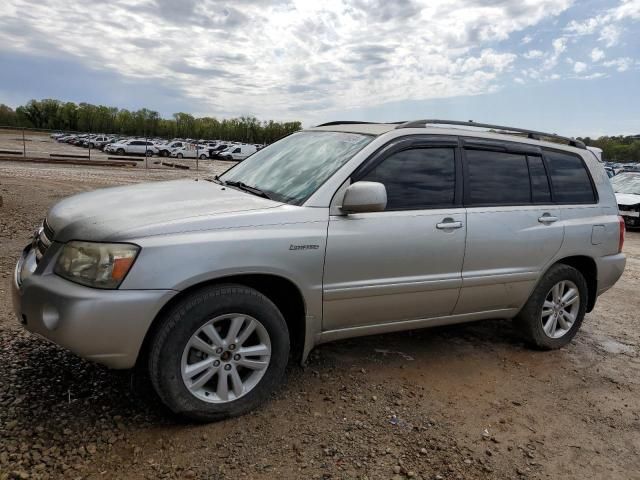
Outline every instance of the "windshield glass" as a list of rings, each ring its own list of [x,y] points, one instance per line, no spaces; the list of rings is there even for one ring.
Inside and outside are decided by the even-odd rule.
[[[306,131],[293,134],[255,153],[223,175],[220,180],[240,182],[263,191],[275,200],[296,205],[300,205],[312,194],[334,173],[375,137],[365,135],[337,132]]]
[[[640,195],[640,174],[635,174],[623,173],[611,178],[611,183],[613,187],[615,193],[630,194],[635,194]]]

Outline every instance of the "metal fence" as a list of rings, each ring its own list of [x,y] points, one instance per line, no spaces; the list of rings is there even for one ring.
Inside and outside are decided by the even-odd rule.
[[[138,137],[119,135],[106,132],[76,131],[66,131],[6,126],[0,126],[0,161],[12,160],[30,162],[34,162],[96,166],[129,167],[149,169],[162,169],[179,171],[192,170],[198,172],[202,169],[207,170],[206,163],[210,163],[209,151],[205,152],[198,145],[194,143],[195,154],[194,158],[183,158],[177,159],[157,155],[148,143],[173,140],[172,138],[150,137],[145,135]],[[133,152],[104,152],[104,145],[98,145],[104,142],[87,141],[82,144],[77,144],[59,141],[52,136],[57,133],[62,133],[78,137],[83,136],[95,135],[94,139],[99,137],[135,139],[144,143],[144,149],[137,153]]]

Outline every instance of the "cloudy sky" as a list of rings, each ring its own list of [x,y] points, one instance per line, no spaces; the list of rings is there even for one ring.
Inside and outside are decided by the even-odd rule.
[[[263,119],[300,120],[306,125],[334,119],[399,120],[439,117],[512,124],[576,135],[640,133],[640,0],[278,0],[270,2],[257,0],[3,0],[0,15],[0,102],[16,107],[32,98],[52,98],[130,108],[148,107],[168,116],[177,111],[221,117],[251,114]]]

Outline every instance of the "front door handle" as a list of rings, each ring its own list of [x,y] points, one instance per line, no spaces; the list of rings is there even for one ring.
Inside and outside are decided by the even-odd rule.
[[[538,218],[538,221],[541,223],[552,223],[558,221],[558,217],[554,216],[552,216],[549,214],[543,214],[542,216]]]
[[[462,227],[462,222],[460,221],[454,221],[453,219],[447,218],[442,222],[436,224],[436,228],[442,230],[454,229],[458,229]]]

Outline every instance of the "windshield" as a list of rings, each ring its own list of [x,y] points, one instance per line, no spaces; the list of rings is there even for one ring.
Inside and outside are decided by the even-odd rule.
[[[300,205],[312,194],[334,173],[375,137],[365,135],[337,132],[306,131],[293,134],[255,153],[223,175],[220,180],[240,182],[263,191],[275,200],[296,205]]]
[[[623,173],[611,178],[611,183],[613,187],[615,193],[629,194],[633,194],[640,195],[640,174],[635,174]]]

